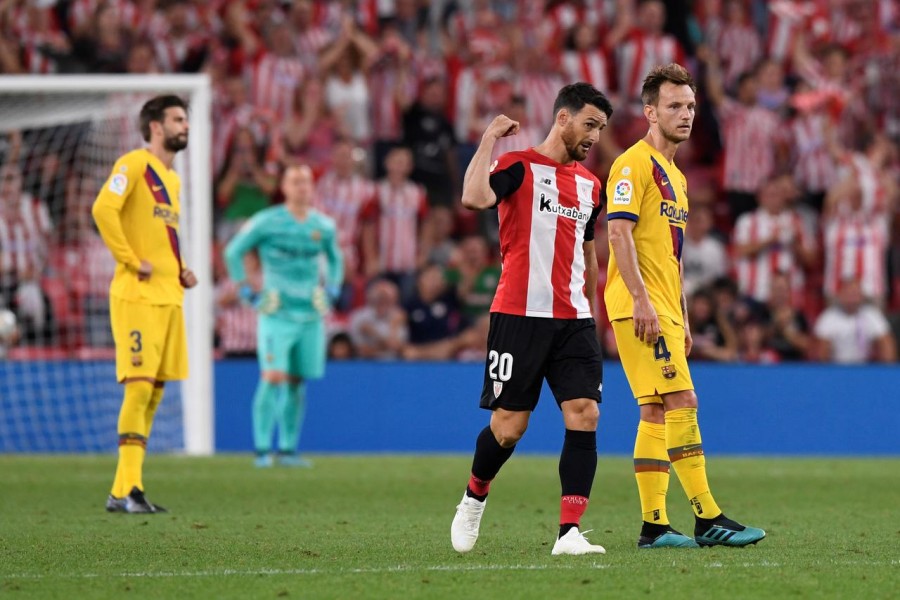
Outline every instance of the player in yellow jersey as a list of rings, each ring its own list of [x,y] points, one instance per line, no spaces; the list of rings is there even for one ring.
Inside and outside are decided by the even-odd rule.
[[[698,403],[687,362],[692,343],[683,288],[682,250],[685,226],[689,214],[686,178],[674,164],[676,150],[690,135],[696,107],[694,83],[689,73],[677,63],[652,69],[643,83],[642,100],[649,129],[647,135],[617,158],[612,167],[607,185],[610,254],[605,300],[625,373],[641,412],[634,452],[634,465],[644,520],[638,543],[639,548],[718,546],[743,546],[757,542],[765,536],[764,530],[744,526],[726,517],[710,493],[697,417]],[[672,529],[665,510],[670,465],[674,468],[696,514],[693,539]]]
[[[179,246],[180,180],[172,165],[176,153],[188,146],[187,104],[177,96],[166,95],[153,98],[142,106],[139,117],[142,136],[150,146],[127,153],[118,159],[92,207],[93,216],[104,241],[118,263],[110,288],[110,318],[116,349],[117,380],[124,384],[124,398],[118,421],[119,448],[116,475],[105,509],[111,512],[144,513],[166,512],[163,508],[148,501],[143,494],[142,467],[155,412],[162,398],[165,381],[184,379],[188,371],[184,321],[182,307],[184,289],[194,287],[197,282],[195,275],[185,267]]]

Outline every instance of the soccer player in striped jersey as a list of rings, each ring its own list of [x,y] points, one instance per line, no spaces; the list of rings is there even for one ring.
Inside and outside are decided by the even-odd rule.
[[[554,124],[543,142],[530,149],[505,154],[492,163],[491,155],[497,139],[518,133],[520,124],[501,114],[487,127],[465,174],[462,204],[474,210],[498,209],[502,272],[492,306],[481,407],[492,411],[490,424],[478,435],[470,479],[451,525],[451,543],[458,552],[469,552],[475,545],[491,482],[510,456],[526,429],[546,378],[561,410],[566,431],[559,464],[561,486],[560,529],[551,554],[575,555],[606,552],[602,546],[590,543],[580,531],[580,520],[587,507],[597,464],[596,435],[602,379],[602,358],[593,317],[598,268],[594,245],[594,227],[601,208],[600,181],[581,164],[600,135],[613,111],[607,98],[588,83],[576,83],[561,88],[554,103]]]
[[[226,246],[225,255],[229,276],[240,285],[240,296],[259,311],[258,352],[261,376],[253,404],[253,425],[257,467],[270,467],[273,463],[271,449],[273,430],[277,424],[279,432],[279,464],[286,466],[309,466],[309,462],[297,455],[297,446],[305,411],[305,381],[324,376],[326,348],[326,336],[323,316],[338,297],[344,274],[344,265],[334,220],[313,208],[314,181],[311,169],[305,165],[288,167],[282,176],[281,187],[286,203],[257,212]],[[253,290],[247,282],[243,261],[244,255],[253,250],[258,253],[263,275],[263,290]],[[328,265],[323,284],[319,260],[324,256]]]
[[[642,99],[649,128],[647,135],[617,158],[611,169],[607,190],[609,239],[611,249],[605,299],[624,370],[641,412],[634,452],[634,465],[643,515],[643,524],[638,543],[639,548],[718,546],[742,546],[760,541],[766,534],[761,528],[745,527],[725,517],[710,492],[697,417],[698,403],[687,362],[692,343],[683,286],[682,245],[689,210],[686,179],[673,161],[678,146],[689,138],[696,109],[694,80],[681,65],[670,64],[652,69],[643,82]],[[669,525],[665,503],[671,464],[689,498],[696,520],[693,539],[678,532]]]
[[[163,508],[148,501],[144,494],[142,467],[155,413],[161,401],[166,381],[184,379],[188,373],[186,340],[182,306],[184,289],[196,286],[197,278],[184,264],[179,246],[180,178],[171,167],[176,154],[187,146],[189,129],[186,103],[176,95],[157,96],[144,104],[140,112],[141,134],[150,147],[131,151],[117,160],[92,209],[94,219],[102,237],[118,264],[110,288],[110,318],[116,349],[116,377],[124,386],[124,398],[118,421],[119,455],[115,479],[105,507],[110,512],[145,513],[166,512]]]

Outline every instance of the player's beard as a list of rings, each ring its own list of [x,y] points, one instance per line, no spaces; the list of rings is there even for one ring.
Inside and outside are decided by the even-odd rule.
[[[575,161],[582,161],[586,159],[587,154],[581,146],[581,140],[578,140],[574,130],[574,126],[570,123],[563,130],[561,134],[561,138],[568,154],[571,159]]]
[[[185,149],[188,143],[188,135],[185,131],[185,133],[165,137],[164,142],[164,148],[170,152],[177,152]]]
[[[688,140],[690,136],[690,131],[683,133],[676,128],[670,130],[670,129],[665,128],[660,125],[659,129],[665,139],[672,143],[679,144]]]

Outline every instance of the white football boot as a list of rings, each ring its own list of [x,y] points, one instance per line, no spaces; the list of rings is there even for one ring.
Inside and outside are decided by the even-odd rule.
[[[457,552],[464,553],[472,550],[478,538],[480,523],[487,500],[482,502],[465,494],[457,508],[451,527],[451,539],[453,547]]]
[[[591,544],[584,536],[577,527],[573,527],[564,535],[556,540],[551,555],[580,555],[597,553],[598,554],[606,554],[605,548],[599,545]]]

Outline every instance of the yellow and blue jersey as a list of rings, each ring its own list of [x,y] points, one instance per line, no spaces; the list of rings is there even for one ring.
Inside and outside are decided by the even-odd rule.
[[[635,222],[633,234],[640,272],[653,305],[660,316],[667,316],[677,323],[683,325],[681,305],[682,289],[680,267],[685,228],[689,212],[686,179],[677,166],[642,139],[618,157],[612,167],[608,181],[607,196],[608,221],[623,218]],[[633,317],[633,300],[621,276],[614,253],[610,252],[607,283],[604,296],[610,321]]]
[[[157,305],[182,305],[184,290],[179,276],[184,268],[179,241],[180,194],[181,182],[176,172],[166,166],[147,149],[138,149],[124,155],[116,161],[109,178],[104,184],[93,206],[92,212],[101,236],[118,263],[110,288],[110,296],[138,303]],[[149,279],[141,282],[136,274],[142,260],[148,261],[153,269]]]

